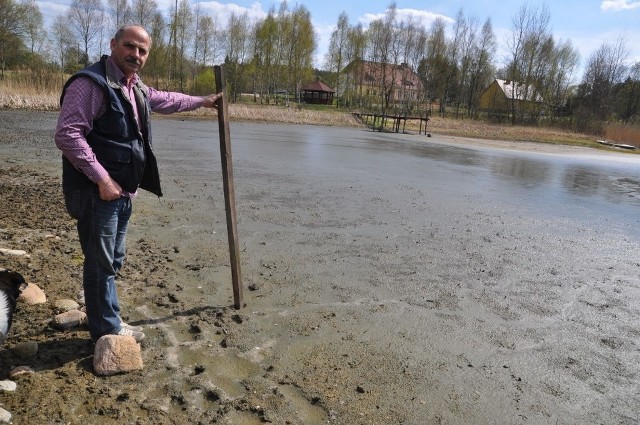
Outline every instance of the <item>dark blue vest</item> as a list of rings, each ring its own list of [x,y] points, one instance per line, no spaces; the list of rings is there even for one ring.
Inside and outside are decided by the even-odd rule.
[[[74,74],[66,83],[63,89],[60,103],[62,104],[66,89],[73,80],[81,76],[90,77],[104,92],[106,109],[103,115],[93,121],[93,129],[87,134],[86,138],[98,161],[108,172],[111,177],[126,191],[133,193],[140,187],[162,197],[157,162],[151,148],[150,113],[151,109],[147,96],[147,87],[139,81],[134,87],[139,118],[142,128],[140,128],[135,118],[132,104],[124,94],[119,84],[109,72],[105,61],[108,56],[103,56],[100,61]],[[63,191],[69,192],[94,185],[82,172],[78,170],[63,155]]]

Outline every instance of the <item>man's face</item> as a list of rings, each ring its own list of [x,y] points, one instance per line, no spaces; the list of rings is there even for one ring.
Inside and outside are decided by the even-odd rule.
[[[115,38],[111,40],[111,58],[125,75],[128,78],[130,78],[142,69],[147,59],[151,42],[148,34],[142,27],[131,27],[126,29],[118,41]]]

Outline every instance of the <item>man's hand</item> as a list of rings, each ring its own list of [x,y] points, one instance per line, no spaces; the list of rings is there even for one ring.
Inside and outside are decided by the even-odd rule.
[[[217,100],[223,97],[223,92],[219,92],[221,93],[213,94],[209,95],[202,98],[203,100],[203,107],[210,108],[217,108],[217,103],[216,105]]]
[[[119,184],[115,181],[108,175],[106,178],[98,182],[99,194],[101,199],[107,201],[117,200],[121,197],[123,193],[122,189]]]

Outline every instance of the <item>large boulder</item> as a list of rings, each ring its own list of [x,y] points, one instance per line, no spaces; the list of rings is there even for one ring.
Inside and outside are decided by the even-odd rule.
[[[129,336],[106,335],[97,340],[94,352],[93,365],[96,374],[107,376],[139,370],[142,370],[143,364],[140,345],[136,342],[134,338]]]

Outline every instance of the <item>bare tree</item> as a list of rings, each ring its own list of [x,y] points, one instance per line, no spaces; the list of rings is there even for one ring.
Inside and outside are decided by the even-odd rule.
[[[567,41],[556,43],[550,56],[545,68],[545,82],[542,86],[541,93],[545,103],[548,107],[553,122],[557,117],[568,114],[567,105],[571,92],[571,87],[573,83],[573,75],[579,62],[579,54],[576,49],[572,46],[571,41]]]
[[[75,36],[81,40],[83,44],[85,59],[85,66],[89,65],[89,53],[92,48],[102,29],[102,5],[100,0],[72,0],[69,10],[68,16],[69,22]]]
[[[316,47],[315,34],[311,20],[311,16],[309,11],[304,5],[297,5],[291,13],[291,31],[288,38],[289,40],[288,62],[286,65],[289,70],[289,90],[294,91],[298,97],[298,102],[300,102],[300,91],[303,81],[308,80],[312,77],[312,67],[313,53]]]
[[[57,59],[60,65],[61,81],[64,81],[65,75],[64,76],[66,62],[65,61],[67,52],[73,44],[73,35],[69,27],[67,20],[61,15],[57,15],[51,27],[52,40],[52,44],[55,50]]]
[[[361,23],[355,26],[350,28],[348,34],[348,42],[346,52],[346,58],[345,63],[357,65],[353,68],[353,72],[346,73],[342,86],[346,88],[345,93],[348,102],[356,104],[361,108],[363,104],[364,95],[363,90],[363,80],[364,78],[362,66],[356,66],[363,61],[365,57],[367,38],[366,33]]]
[[[629,124],[635,117],[636,123],[640,123],[640,62],[637,62],[630,67],[628,77],[620,90],[620,95],[618,110],[619,116],[624,124]]]
[[[13,0],[0,0],[0,78],[4,78],[4,71],[6,64],[10,59],[18,56],[18,50],[21,46],[22,42],[20,38],[24,32],[24,25],[26,17],[27,9],[23,4],[18,3]]]
[[[133,12],[128,0],[108,0],[107,2],[108,6],[107,9],[111,19],[113,34],[118,29],[124,25],[132,22]]]
[[[202,66],[210,65],[215,59],[220,47],[217,25],[212,17],[207,15],[205,15],[200,17],[198,27],[199,28],[195,35],[199,48],[199,53],[196,57],[197,62]]]
[[[193,65],[192,70],[192,81],[194,81],[199,68],[198,63],[198,59],[201,47],[201,39],[199,36],[201,30],[200,26],[202,22],[202,18],[204,15],[202,8],[201,3],[197,3],[193,9],[192,13],[193,29],[193,35],[192,40],[193,44],[192,51],[192,61]]]
[[[512,29],[508,44],[510,59],[507,78],[514,82],[514,87],[518,82],[521,86],[519,97],[527,101],[537,98],[541,91],[539,85],[544,73],[543,69],[553,46],[553,39],[549,30],[550,14],[548,7],[544,3],[541,7],[524,4],[512,19]],[[527,117],[535,117],[537,108],[532,111],[527,109],[526,105],[533,105],[529,102],[517,102],[514,88],[511,104],[512,122],[522,121]]]
[[[433,23],[428,33],[428,39],[425,57],[421,61],[418,72],[425,88],[427,98],[432,102],[438,101],[441,113],[443,113],[447,95],[447,86],[451,69],[454,65],[451,60],[448,53],[448,43],[446,37],[446,24],[443,19],[437,18]]]
[[[176,0],[171,12],[172,19],[170,25],[171,30],[169,42],[170,48],[169,59],[170,57],[169,74],[169,81],[178,79],[178,89],[184,93],[185,73],[185,66],[187,51],[187,46],[189,45],[192,34],[193,18],[193,14],[188,0]]]
[[[144,69],[144,74],[149,76],[155,80],[154,86],[160,87],[160,77],[167,74],[168,54],[166,39],[167,27],[167,23],[162,13],[156,10],[152,17],[150,25],[148,28],[152,41],[150,52],[147,62]]]
[[[477,104],[482,90],[489,85],[495,73],[494,67],[492,64],[496,48],[496,38],[492,27],[491,20],[487,19],[482,27],[479,38],[474,50],[471,68],[470,72],[469,89],[467,104],[470,116],[477,116]]]
[[[259,91],[261,102],[265,99],[268,104],[270,96],[274,83],[274,76],[277,65],[276,60],[278,48],[277,43],[278,37],[277,32],[278,24],[274,9],[272,7],[265,19],[255,25],[254,45],[253,60],[256,66],[256,70],[254,74],[254,101],[256,101],[256,91]]]
[[[26,0],[23,4],[26,9],[24,25],[24,37],[32,54],[39,52],[46,38],[46,32],[44,28],[44,24],[43,15],[35,0]]]
[[[614,89],[616,84],[621,83],[625,72],[625,63],[628,56],[628,51],[624,37],[620,37],[615,44],[603,43],[589,58],[582,82],[582,96],[593,117],[598,120],[603,121],[607,119],[613,111],[614,101]]]
[[[336,106],[339,106],[338,102],[341,95],[340,90],[340,78],[342,69],[344,68],[346,64],[349,29],[349,22],[346,12],[343,12],[339,15],[337,24],[331,35],[329,46],[325,59],[325,65],[329,71],[335,73],[335,88],[337,97]]]
[[[465,17],[461,9],[457,15],[454,30],[455,37],[453,43],[456,47],[451,51],[455,51],[453,58],[458,60],[455,64],[455,71],[451,75],[452,96],[455,103],[456,113],[456,117],[459,117],[461,106],[469,103],[471,80],[471,73],[473,65],[474,54],[477,44],[477,36],[478,24],[476,19]]]
[[[380,86],[379,99],[379,103],[383,111],[389,107],[394,86],[395,70],[398,61],[400,50],[398,39],[394,35],[396,23],[396,16],[397,12],[395,4],[393,2],[386,12],[384,18],[371,22],[370,26],[367,32],[368,60],[381,65],[371,68],[379,74],[372,76],[374,81],[378,82]]]
[[[131,12],[132,16],[132,23],[141,25],[146,28],[146,27],[150,26],[158,9],[158,5],[157,1],[153,0],[132,0]]]
[[[227,41],[226,57],[225,62],[228,67],[228,74],[231,87],[231,98],[234,102],[238,100],[243,83],[244,74],[243,71],[243,65],[246,61],[250,50],[248,43],[250,39],[250,24],[248,15],[246,12],[240,16],[232,13],[229,19]]]
[[[180,91],[184,92],[185,88],[184,87],[186,72],[185,67],[187,55],[188,54],[187,49],[193,34],[193,13],[190,6],[189,0],[181,0],[180,3],[177,15],[178,19],[177,32],[177,39],[179,51],[179,61]]]

